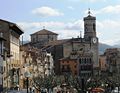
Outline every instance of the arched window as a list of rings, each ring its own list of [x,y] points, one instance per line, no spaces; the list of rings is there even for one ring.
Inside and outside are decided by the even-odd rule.
[[[96,30],[95,23],[93,23],[93,30],[95,31]]]

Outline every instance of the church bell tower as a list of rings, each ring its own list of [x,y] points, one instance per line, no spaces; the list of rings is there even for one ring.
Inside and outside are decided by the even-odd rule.
[[[89,40],[94,37],[96,37],[96,17],[91,16],[91,13],[89,8],[88,15],[87,17],[84,17],[84,36],[85,40]]]
[[[98,67],[99,63],[99,59],[98,61],[99,57],[98,59],[99,51],[98,47],[99,45],[98,39],[96,35],[96,17],[91,16],[91,13],[89,8],[88,12],[88,16],[86,17],[84,17],[84,38],[87,44],[89,44],[89,49],[92,54],[93,54],[93,58],[94,64],[93,62],[93,67]]]

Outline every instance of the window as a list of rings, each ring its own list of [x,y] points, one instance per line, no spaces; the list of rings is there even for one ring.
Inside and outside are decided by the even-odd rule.
[[[91,63],[91,57],[89,60],[91,65],[92,61]]]
[[[10,39],[12,43],[14,43],[18,45],[19,45],[19,39],[12,35],[11,35]]]
[[[75,65],[74,67],[76,68],[78,66]]]
[[[71,69],[70,68],[68,64],[67,66],[67,70]]]
[[[77,71],[75,71],[75,75],[77,75]]]
[[[65,68],[63,64],[62,66],[62,70],[66,69]]]
[[[81,66],[81,70],[83,70],[83,66]]]
[[[84,58],[84,64],[86,64],[86,58]]]
[[[96,30],[95,23],[93,25],[93,30],[95,31]]]
[[[81,59],[79,59],[79,63],[81,64]]]
[[[35,38],[34,37],[32,41],[35,42]]]
[[[85,31],[87,32],[88,31],[88,27],[87,26],[89,25],[85,24]]]

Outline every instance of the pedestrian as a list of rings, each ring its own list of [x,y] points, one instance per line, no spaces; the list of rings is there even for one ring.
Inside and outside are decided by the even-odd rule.
[[[30,86],[30,93],[32,93],[32,88]]]

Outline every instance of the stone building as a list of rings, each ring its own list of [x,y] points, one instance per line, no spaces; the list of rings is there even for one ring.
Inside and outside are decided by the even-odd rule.
[[[6,77],[6,73],[4,73],[5,71],[5,69],[4,69],[6,66],[5,62],[6,64],[5,59],[4,53],[5,55],[4,50],[4,42],[6,41],[3,37],[2,33],[0,33],[0,92],[2,92],[4,87],[6,87],[6,82],[3,82],[4,78]]]
[[[6,40],[4,44],[4,50],[6,54],[4,54],[5,58],[5,65],[6,63],[4,70],[6,74],[4,79],[4,82],[3,82],[5,86],[6,87],[8,88],[17,86],[18,84],[19,86],[19,75],[20,67],[21,63],[19,58],[20,54],[19,56],[20,52],[20,35],[24,33],[23,32],[17,25],[17,24],[4,20],[0,19],[0,32],[2,35]]]
[[[43,77],[48,76],[52,74],[54,74],[53,68],[54,70],[53,59],[51,53],[47,53],[46,51],[41,51],[43,50],[33,47],[32,47],[28,45],[24,46],[26,45],[22,46],[21,47],[21,63],[22,61],[21,74],[20,87],[21,89],[26,88],[26,78],[24,74],[27,72],[30,72],[31,76],[29,79],[29,87],[32,87],[32,83],[33,83],[32,79],[35,77],[41,77],[39,76]]]
[[[106,72],[107,68],[107,62],[106,57],[103,53],[103,55],[100,55],[99,58],[99,63],[100,71],[102,72]]]
[[[90,12],[87,17],[84,18],[84,36],[83,38],[80,36],[76,38],[66,39],[62,40],[58,40],[51,42],[50,42],[46,45],[45,45],[44,49],[51,52],[53,56],[55,63],[55,72],[58,73],[59,73],[60,67],[59,59],[64,58],[65,58],[69,57],[71,53],[75,51],[78,52],[82,50],[83,51],[86,53],[89,53],[93,55],[92,57],[93,63],[93,68],[95,68],[99,67],[98,50],[98,39],[96,35],[96,18],[90,15]]]
[[[83,50],[85,53],[89,53],[92,54],[93,66],[93,68],[95,68],[99,66],[98,51],[98,39],[96,33],[96,17],[91,16],[91,14],[89,10],[88,12],[88,16],[86,17],[84,17],[84,37],[78,36],[80,37],[68,39],[57,40],[57,35],[59,34],[52,33],[51,35],[51,31],[49,31],[45,29],[42,30],[31,35],[31,42],[29,44],[32,46],[34,46],[43,50],[47,50],[46,51],[51,53],[53,56],[54,61],[55,71],[56,74],[60,74],[60,66],[59,59],[66,58],[68,58],[73,51],[79,51]],[[38,37],[37,33],[40,33],[39,38]]]
[[[67,73],[68,74],[70,74],[74,76],[78,74],[77,68],[78,64],[76,59],[64,58],[59,60],[60,62],[60,74],[62,74],[63,75]]]
[[[79,76],[80,78],[84,78],[85,79],[86,78],[87,79],[93,75],[93,63],[92,54],[90,53],[83,53],[82,49],[81,51],[77,52],[79,51],[75,52],[77,51],[72,52],[68,58],[66,58],[60,59],[60,70],[61,74],[69,73],[70,74],[75,76]]]
[[[88,78],[93,76],[93,69],[94,71],[93,66],[93,60],[92,56],[94,56],[90,53],[83,53],[85,54],[80,54],[79,56],[79,60],[78,69],[79,75],[77,76],[81,76],[79,77],[83,78],[87,80]]]
[[[120,49],[118,48],[108,48],[110,49],[106,49],[105,53],[107,64],[107,69],[109,73],[113,74],[118,73],[116,74],[120,73]]]
[[[36,49],[29,47],[20,47],[20,56],[21,62],[22,66],[21,64],[20,75],[20,87],[21,89],[26,88],[26,78],[24,74],[26,73],[24,72],[28,72],[27,71],[31,73],[32,75],[33,71],[33,64],[36,64],[37,63],[35,59],[37,58],[36,54],[37,53],[35,52],[39,50],[35,48]],[[29,85],[33,84],[32,83],[31,80],[32,82],[32,77],[30,77],[29,80]]]
[[[47,30],[45,29],[43,29],[39,31],[32,34],[31,35],[31,43],[35,45],[34,46],[38,47],[39,45],[39,49],[41,45],[42,46],[52,41],[58,40],[57,39],[58,34],[55,33]]]

